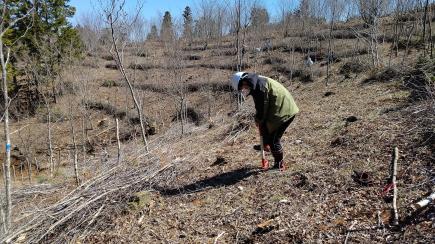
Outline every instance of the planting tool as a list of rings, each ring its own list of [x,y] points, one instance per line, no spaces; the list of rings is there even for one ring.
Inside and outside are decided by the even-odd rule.
[[[260,144],[262,159],[262,169],[265,170],[269,169],[269,161],[266,159],[264,147],[263,137],[260,131]]]

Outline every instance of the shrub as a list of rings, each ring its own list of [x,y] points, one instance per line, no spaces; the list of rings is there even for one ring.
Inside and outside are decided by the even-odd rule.
[[[110,88],[112,87],[116,87],[120,86],[120,83],[118,81],[112,80],[105,80],[101,85],[102,87],[106,87]]]
[[[264,65],[269,64],[273,65],[276,64],[282,64],[286,62],[286,61],[278,57],[269,57],[263,60],[263,64],[266,64]]]
[[[402,73],[398,67],[387,67],[387,68],[379,70],[373,70],[371,75],[369,75],[369,77],[362,82],[364,83],[383,82],[388,82],[392,80],[401,76],[403,74]]]
[[[104,112],[108,115],[110,115],[116,118],[118,118],[122,119],[126,116],[126,112],[124,111],[119,110],[114,106],[106,102],[94,101],[83,101],[86,107],[86,109],[90,109]]]
[[[367,63],[357,60],[350,60],[342,65],[340,69],[340,74],[347,75],[351,74],[352,73],[361,73],[366,71],[370,69],[370,67]]]
[[[188,120],[193,123],[197,126],[201,125],[204,121],[204,117],[203,113],[200,112],[195,110],[194,108],[188,107],[186,110]],[[181,111],[178,111],[173,117],[172,121],[176,121],[177,119],[181,117]]]
[[[145,126],[146,134],[149,135],[155,135],[157,132],[157,123],[154,119],[143,116],[143,121]],[[138,125],[140,124],[140,120],[136,113],[129,113],[127,117],[128,118],[128,122],[132,125]]]
[[[136,56],[141,57],[150,57],[150,53],[146,51],[139,51],[135,53]]]
[[[229,50],[214,50],[212,51],[212,55],[219,56],[236,56],[237,54],[237,50],[233,49]]]
[[[408,48],[412,48],[419,49],[424,48],[424,42],[420,39],[417,40],[413,39],[408,42],[407,40],[400,40],[397,44],[397,48],[400,50],[405,50],[408,46]],[[396,48],[393,44],[392,47],[393,49]]]
[[[361,48],[356,50],[351,49],[353,50],[340,51],[336,52],[336,56],[339,58],[348,58],[363,55],[368,54],[368,50],[365,48]]]
[[[404,83],[405,87],[411,90],[411,100],[424,100],[430,98],[435,98],[435,60],[427,60],[423,58],[420,58],[417,64],[414,69],[409,72],[404,78]]]
[[[285,76],[290,80],[301,76],[302,74],[302,70],[298,69],[292,69],[286,65],[280,64],[276,64],[278,65],[273,65],[273,69],[280,73],[281,74]]]
[[[131,69],[145,70],[154,69],[162,68],[162,67],[158,65],[148,64],[137,64],[133,63],[129,65],[128,68]]]
[[[237,65],[233,64],[200,64],[199,66],[204,68],[219,69],[235,71],[237,71]],[[244,64],[242,68],[242,69],[246,69],[250,68],[250,65],[248,64]]]
[[[82,62],[82,66],[86,67],[95,68],[99,68],[99,66],[97,62],[93,60],[89,60],[87,59]]]
[[[166,93],[167,92],[167,88],[161,85],[151,84],[138,84],[134,87],[137,88],[141,90],[146,90],[154,92]]]
[[[110,63],[108,64],[107,65],[106,63],[105,68],[116,70],[118,69],[118,66],[116,64]]]
[[[57,90],[59,91],[59,95],[74,94],[76,94],[77,91],[79,91],[79,89],[78,85],[73,83],[74,82],[69,81],[65,81],[57,84]]]
[[[314,81],[313,76],[308,70],[300,70],[299,74],[298,75],[300,81],[305,83],[312,82]]]
[[[182,59],[192,61],[197,60],[201,60],[201,56],[195,55],[189,55],[185,57]]]
[[[51,123],[62,122],[67,120],[67,116],[60,110],[57,108],[52,108],[50,112],[50,121]],[[40,114],[40,122],[44,123],[48,123],[48,114],[46,109],[45,108],[41,108],[42,110]]]
[[[110,61],[114,60],[114,59],[112,55],[104,55],[100,57],[105,60]]]
[[[352,31],[348,30],[343,30],[334,30],[331,35],[332,39],[355,39],[357,38],[356,34]],[[314,38],[316,38],[320,40],[327,40],[329,37],[329,30],[325,30],[325,31],[320,32],[315,35]]]

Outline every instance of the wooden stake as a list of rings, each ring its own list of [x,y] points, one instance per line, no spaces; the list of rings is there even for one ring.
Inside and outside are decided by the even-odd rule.
[[[399,225],[399,219],[397,207],[397,195],[398,193],[396,181],[397,173],[397,163],[399,155],[399,151],[397,147],[394,148],[393,161],[392,159],[393,169],[392,181],[393,187],[393,208],[394,214],[393,225]]]
[[[117,145],[118,149],[117,160],[118,165],[120,162],[121,152],[120,154],[121,147],[119,133],[119,122],[117,117],[116,120],[116,131]]]

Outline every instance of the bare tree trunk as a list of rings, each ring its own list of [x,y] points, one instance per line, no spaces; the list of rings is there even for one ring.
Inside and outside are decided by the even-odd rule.
[[[142,139],[145,146],[145,149],[147,153],[149,150],[147,141],[146,136],[146,132],[143,119],[141,106],[140,106],[135,94],[134,89],[125,71],[124,67],[122,63],[123,61],[121,57],[115,37],[114,22],[112,15],[108,15],[108,20],[110,25],[111,33],[112,44],[114,48],[114,55],[116,56],[115,60],[118,66],[118,68],[127,84],[134,103],[136,109],[139,117],[139,119],[142,135]]]
[[[429,43],[430,55],[431,59],[435,57],[433,55],[434,43],[432,33],[432,20],[433,12],[432,12],[430,17],[429,18],[429,39],[430,37]]]
[[[7,31],[14,27],[15,24],[28,16],[33,10],[33,8],[26,14],[23,16],[18,18],[12,19],[12,16],[9,21],[9,25],[5,28],[6,15],[8,11],[6,2],[3,2],[3,7],[1,17],[2,21],[0,23],[0,60],[2,72],[3,97],[4,107],[5,111],[3,117],[4,125],[5,149],[5,158],[3,164],[3,169],[5,189],[5,207],[2,203],[1,209],[5,211],[4,215],[3,228],[6,234],[9,231],[11,223],[12,210],[11,191],[11,174],[10,170],[11,164],[11,145],[9,123],[9,104],[10,100],[8,94],[7,70],[7,66],[9,62],[10,53],[10,49],[4,46],[3,38]],[[7,51],[5,56],[4,49],[5,47]],[[21,37],[17,38],[20,39]]]
[[[236,8],[236,19],[237,17],[236,24],[236,46],[237,64],[237,71],[241,71],[241,65],[242,61],[241,54],[241,42],[240,38],[241,22],[241,0],[238,0]]]
[[[84,112],[82,115],[82,155],[83,159],[82,159],[83,164],[86,164],[86,152],[87,154],[86,145],[86,141],[87,143],[86,136],[86,120]]]
[[[184,106],[184,98],[185,97],[181,96],[180,112],[181,126],[181,138],[184,134],[184,125],[185,121]]]
[[[426,55],[426,25],[427,21],[428,11],[429,0],[426,0],[424,11],[423,20],[422,19],[423,23],[422,22],[423,27],[422,40],[425,46],[424,51],[424,55]]]
[[[49,155],[50,173],[50,177],[53,178],[54,172],[54,168],[53,153],[52,140],[51,121],[51,110],[47,100],[46,99],[44,95],[44,99],[46,103],[47,113],[47,118],[48,142]]]
[[[5,209],[5,215],[4,228],[7,232],[9,230],[11,223],[11,213],[12,209],[11,194],[11,174],[10,170],[11,164],[11,145],[9,123],[9,98],[8,94],[7,73],[7,65],[9,61],[10,51],[8,48],[5,58],[3,39],[4,21],[1,21],[0,28],[2,32],[2,36],[0,36],[0,59],[2,71],[2,78],[4,107],[5,111],[3,116],[4,118],[4,132],[6,149],[5,158],[3,165],[3,169],[5,188],[5,206],[1,207]],[[3,13],[3,18],[6,11],[6,4],[4,4]]]
[[[4,207],[0,207],[0,211],[1,223],[6,223],[6,217],[4,212],[3,208]],[[2,226],[1,233],[2,233],[6,234],[7,232],[6,224],[3,224]],[[0,198],[0,204],[3,206],[4,202],[3,204],[3,200],[2,202]]]
[[[329,83],[330,73],[330,65],[332,58],[333,60],[332,53],[332,33],[334,25],[335,12],[333,12],[333,13],[330,26],[328,41],[328,47],[327,62],[327,66],[326,83],[326,87]]]
[[[78,186],[80,185],[80,181],[78,169],[78,153],[76,141],[75,134],[75,130],[72,119],[72,110],[70,107],[70,124],[71,132],[73,147],[73,161],[74,169],[76,184]]]
[[[31,162],[26,155],[26,160],[28,168],[28,180],[31,185],[32,182],[32,167]]]
[[[413,34],[416,26],[416,24],[417,23],[413,22],[411,29],[408,36],[407,37],[406,45],[404,55],[403,53],[402,64],[404,64],[405,60],[408,55],[409,49],[409,44],[411,40]]]
[[[372,39],[374,43],[374,57],[376,66],[378,66],[380,63],[379,57],[378,42],[378,23],[379,19],[378,17],[374,17],[373,33],[373,37]]]

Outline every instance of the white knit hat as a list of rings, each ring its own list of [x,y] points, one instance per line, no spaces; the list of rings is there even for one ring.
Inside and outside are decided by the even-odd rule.
[[[234,90],[238,91],[238,86],[241,79],[246,78],[244,77],[248,74],[245,72],[239,72],[235,73],[232,77],[231,82],[231,86],[232,86]]]

